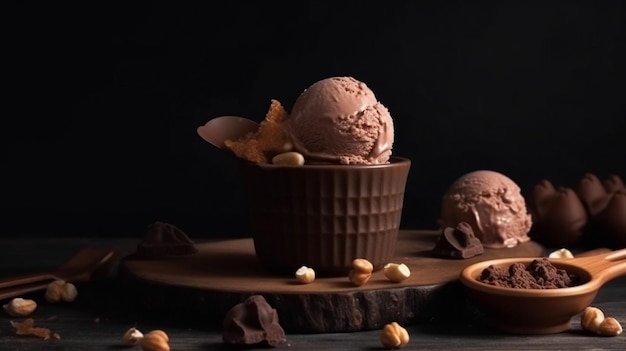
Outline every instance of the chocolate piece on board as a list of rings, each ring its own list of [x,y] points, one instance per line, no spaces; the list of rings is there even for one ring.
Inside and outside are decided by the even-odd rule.
[[[243,302],[230,309],[226,315],[223,324],[223,334],[222,338],[225,343],[239,345],[250,345],[266,343],[269,346],[274,347],[286,341],[286,336],[284,330],[280,324],[276,310],[270,306],[262,295],[254,295],[249,297]]]
[[[433,250],[436,255],[449,258],[462,259],[469,258],[484,253],[484,249],[482,243],[474,234],[471,225],[465,222],[460,222],[455,228],[451,227],[447,227],[443,228],[441,234],[437,243]]]

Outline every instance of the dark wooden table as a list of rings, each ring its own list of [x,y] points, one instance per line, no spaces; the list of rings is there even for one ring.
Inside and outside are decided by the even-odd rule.
[[[16,336],[9,321],[19,319],[0,312],[0,350],[107,350],[126,349],[121,342],[122,335],[130,327],[136,327],[144,333],[157,328],[169,333],[171,350],[227,350],[231,348],[222,343],[220,328],[182,317],[172,318],[165,316],[160,318],[133,308],[132,293],[116,276],[115,261],[97,273],[96,279],[88,283],[77,284],[79,295],[75,302],[67,304],[48,304],[43,298],[43,293],[32,293],[23,297],[35,299],[40,305],[32,316],[38,326],[49,328],[60,335],[60,340],[44,340],[34,337]],[[626,350],[626,333],[615,337],[592,336],[581,331],[577,316],[572,319],[571,331],[554,335],[534,336],[506,335],[493,330],[480,318],[446,318],[442,316],[435,321],[406,326],[410,334],[410,342],[405,349],[418,350],[598,350]],[[99,246],[115,249],[120,257],[133,251],[138,240],[130,239],[98,239],[68,238],[46,239],[13,238],[0,240],[0,277],[36,271],[47,271],[59,265],[81,248],[87,246]],[[287,334],[287,342],[277,349],[302,350],[383,350],[379,340],[380,330],[351,333],[309,334]],[[619,278],[603,286],[593,304],[626,326],[626,278]]]

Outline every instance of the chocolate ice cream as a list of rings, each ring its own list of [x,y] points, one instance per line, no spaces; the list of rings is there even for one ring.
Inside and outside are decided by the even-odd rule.
[[[509,178],[498,172],[486,170],[479,170],[467,174],[461,177],[454,182],[443,197],[439,222],[441,228],[457,226],[461,222],[465,222],[471,225],[475,235],[480,239],[484,247],[495,248],[513,247],[520,243],[530,240],[528,235],[532,222],[531,217],[527,210],[524,198],[521,194],[519,186]]]
[[[387,108],[380,103],[366,84],[351,77],[332,77],[314,83],[299,96],[292,109],[287,124],[287,130],[292,139],[295,150],[303,154],[307,162],[318,162],[342,164],[382,164],[389,160],[394,139],[394,130],[392,118]]]

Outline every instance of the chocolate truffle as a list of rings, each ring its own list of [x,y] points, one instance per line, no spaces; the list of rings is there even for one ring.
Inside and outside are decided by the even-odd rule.
[[[252,345],[264,343],[269,346],[274,347],[286,341],[286,336],[282,327],[279,323],[279,319],[276,310],[270,306],[262,295],[252,295],[243,302],[236,305],[227,312],[223,324],[223,334],[222,338],[225,343],[237,345]]]
[[[579,245],[583,247],[609,247],[617,249],[626,247],[626,189],[624,183],[620,177],[614,174],[610,175],[602,182],[594,173],[586,173],[576,185],[575,189],[561,187],[556,190],[548,180],[542,180],[533,190],[530,208],[533,218],[532,237],[550,246],[563,247]]]
[[[603,182],[603,184],[605,188],[608,192],[616,192],[620,190],[626,190],[626,186],[623,181],[618,175],[612,174],[611,173]]]
[[[622,179],[616,175],[611,175],[602,182],[595,175],[588,173],[579,181],[577,192],[583,202],[587,208],[591,219],[595,226],[594,230],[602,234],[607,236],[605,244],[617,249],[626,247],[626,191]]]
[[[593,216],[603,208],[606,206],[608,200],[607,197],[608,193],[597,176],[591,173],[586,173],[581,179],[577,185],[576,192],[587,209],[588,212]]]
[[[438,240],[433,250],[436,255],[448,258],[463,259],[482,254],[484,250],[483,246],[480,240],[475,236],[471,225],[465,222],[461,222],[455,227],[447,227],[443,228]]]
[[[533,216],[533,227],[531,232],[531,236],[536,237],[548,245],[556,247],[566,247],[576,245],[580,242],[585,228],[588,221],[588,215],[581,201],[573,189],[562,187],[555,189],[551,182],[547,180],[542,180],[533,190],[531,202],[531,212]]]
[[[594,215],[594,220],[598,222],[599,228],[608,234],[611,246],[616,249],[626,247],[626,190],[622,189],[610,194],[609,199],[605,207]]]
[[[194,254],[198,251],[194,243],[182,230],[171,224],[157,221],[149,227],[143,240],[137,245],[137,256],[156,258],[189,255]]]

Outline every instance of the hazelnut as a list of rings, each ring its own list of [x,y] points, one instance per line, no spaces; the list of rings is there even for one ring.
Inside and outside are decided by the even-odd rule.
[[[29,299],[18,298],[14,298],[8,303],[2,306],[5,310],[10,316],[17,317],[24,317],[29,315],[34,312],[37,307],[37,303],[33,300]]]
[[[352,268],[349,273],[349,279],[354,285],[360,286],[368,282],[371,277],[373,269],[373,264],[366,259],[362,258],[357,258],[352,261]]]
[[[277,155],[272,158],[272,164],[281,165],[302,166],[305,162],[303,155],[297,152],[289,151],[291,152],[285,152]]]
[[[605,318],[604,313],[599,309],[595,307],[587,307],[583,312],[581,319],[581,326],[584,330],[592,332],[599,335],[608,336],[616,336],[622,333],[622,328],[618,320],[612,317]]]
[[[380,340],[383,346],[389,349],[401,348],[407,345],[409,341],[409,335],[406,329],[401,326],[396,322],[393,322],[384,326],[384,327],[380,336]]]
[[[122,339],[122,343],[125,345],[131,346],[133,345],[137,345],[144,335],[137,329],[133,327],[134,328],[130,328],[123,334]]]
[[[64,302],[71,302],[75,300],[77,296],[77,290],[74,284],[60,280],[56,280],[49,284],[46,291],[45,296],[46,301],[51,303]]]
[[[615,318],[611,317],[606,317],[600,324],[598,328],[598,334],[605,336],[616,336],[621,334],[623,330],[619,322]]]
[[[563,259],[567,259],[574,258],[574,256],[571,251],[565,248],[561,248],[561,249],[551,252],[548,257],[551,258]]]
[[[411,273],[409,267],[404,264],[388,263],[383,267],[384,275],[390,280],[396,282],[400,282],[408,278]]]
[[[295,276],[297,281],[304,284],[312,283],[315,279],[315,272],[313,269],[306,266],[302,266],[296,271]]]
[[[599,309],[595,307],[590,306],[586,307],[581,316],[581,321],[580,319],[581,326],[584,330],[589,331],[594,333],[598,333],[599,327],[605,317],[603,312]]]
[[[164,331],[160,330],[153,330],[146,334],[139,340],[139,344],[142,350],[147,351],[170,351],[169,341],[169,337]]]

